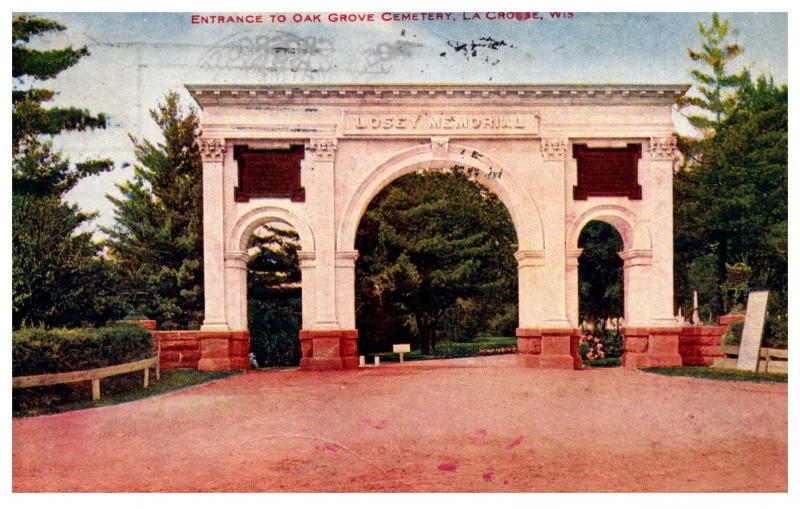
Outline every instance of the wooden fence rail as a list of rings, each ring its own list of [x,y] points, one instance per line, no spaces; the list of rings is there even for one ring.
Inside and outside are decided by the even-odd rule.
[[[761,347],[759,354],[758,372],[788,373],[788,350],[782,349],[767,348]],[[736,363],[739,351],[739,346],[733,345],[723,345],[722,352],[725,357],[714,360],[714,367],[729,368],[736,368]]]
[[[91,380],[92,384],[92,400],[100,400],[100,379],[112,376],[143,370],[143,384],[146,389],[149,385],[149,368],[155,368],[156,380],[160,380],[159,356],[152,358],[111,366],[80,371],[12,377],[12,388],[23,388],[53,385],[67,383],[72,383]]]

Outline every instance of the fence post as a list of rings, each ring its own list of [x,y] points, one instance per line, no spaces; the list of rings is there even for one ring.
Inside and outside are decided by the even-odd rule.
[[[96,401],[100,399],[100,379],[93,379],[91,380],[92,384],[92,401]]]

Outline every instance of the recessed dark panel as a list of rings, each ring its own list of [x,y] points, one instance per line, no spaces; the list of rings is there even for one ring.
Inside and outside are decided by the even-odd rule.
[[[280,148],[260,149],[250,148],[246,145],[235,145],[234,150],[234,157],[238,165],[238,185],[234,190],[236,202],[245,202],[252,198],[288,198],[294,201],[304,201],[304,190],[300,185],[300,165],[304,156],[305,150],[303,145],[292,145],[287,149]]]
[[[591,196],[620,196],[638,200],[642,198],[642,189],[638,182],[638,162],[641,157],[641,144],[629,144],[623,148],[590,148],[584,144],[574,144],[573,149],[573,157],[577,160],[578,172],[577,184],[574,188],[573,196],[575,200],[584,200]]]

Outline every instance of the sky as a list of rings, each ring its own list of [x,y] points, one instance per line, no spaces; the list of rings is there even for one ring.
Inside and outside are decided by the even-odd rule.
[[[67,25],[67,31],[34,40],[36,48],[87,47],[91,54],[53,80],[39,84],[59,92],[53,104],[84,107],[110,116],[110,128],[93,132],[58,136],[56,143],[72,161],[95,157],[111,157],[118,167],[112,172],[84,179],[66,198],[85,210],[99,212],[95,226],[113,223],[113,208],[105,194],[116,194],[115,184],[131,178],[135,161],[130,136],[158,141],[161,135],[148,115],[170,89],[179,91],[185,105],[194,103],[182,85],[197,84],[440,82],[485,83],[605,83],[666,84],[691,83],[687,48],[700,49],[697,21],[710,22],[710,13],[576,13],[570,18],[552,16],[545,12],[527,19],[488,19],[486,13],[453,13],[441,20],[384,20],[392,16],[376,12],[370,20],[340,21],[322,12],[318,21],[293,21],[293,12],[284,12],[287,21],[279,23],[279,12],[247,11],[240,15],[262,16],[262,24],[216,24],[192,23],[194,13],[40,13]],[[786,13],[720,13],[731,21],[732,39],[745,47],[744,55],[732,63],[732,70],[748,65],[754,74],[770,74],[778,84],[788,82],[788,30]],[[272,47],[298,47],[298,53],[290,57],[269,52]],[[478,42],[475,55],[460,49],[460,44]],[[685,129],[685,120],[677,113],[674,118],[679,131]]]

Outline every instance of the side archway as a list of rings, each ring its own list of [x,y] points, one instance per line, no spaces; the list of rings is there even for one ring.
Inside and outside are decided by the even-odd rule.
[[[248,330],[247,304],[247,264],[249,257],[247,251],[247,244],[250,237],[259,227],[269,223],[282,223],[294,229],[298,234],[302,251],[298,252],[300,259],[302,303],[302,318],[304,326],[311,321],[311,313],[313,309],[313,279],[315,242],[313,233],[308,224],[290,211],[277,207],[268,206],[254,209],[244,214],[236,221],[226,242],[225,261],[225,308],[230,330],[243,331]]]
[[[238,219],[231,230],[226,246],[226,253],[237,252],[245,252],[248,240],[255,230],[267,223],[278,222],[285,224],[295,229],[299,236],[302,250],[308,252],[314,252],[314,237],[311,229],[306,222],[288,210],[272,206],[268,207],[260,207],[247,212]]]
[[[611,225],[618,231],[623,240],[624,251],[637,250],[652,250],[652,240],[650,232],[646,225],[640,222],[635,214],[628,208],[616,205],[600,205],[584,212],[573,221],[567,236],[567,250],[578,250],[578,241],[583,228],[591,221],[600,221]]]

